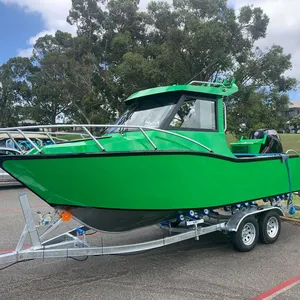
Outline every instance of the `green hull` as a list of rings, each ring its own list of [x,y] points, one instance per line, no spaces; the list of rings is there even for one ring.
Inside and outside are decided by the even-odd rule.
[[[286,165],[280,156],[241,158],[237,159],[219,155],[196,152],[167,152],[116,153],[109,153],[47,156],[30,155],[3,159],[2,167],[49,204],[55,206],[72,206],[96,208],[130,210],[172,210],[219,207],[251,200],[288,193],[289,189],[288,176]],[[300,191],[300,180],[298,180],[298,171],[300,167],[300,157],[289,157],[289,164],[293,191]]]
[[[122,231],[158,223],[165,220],[173,220],[179,215],[189,216],[189,210],[198,210],[225,206],[290,193],[290,188],[287,164],[280,154],[267,156],[248,152],[260,141],[255,140],[245,146],[243,141],[238,142],[247,150],[244,154],[254,156],[237,158],[227,145],[225,136],[226,124],[223,114],[225,108],[222,97],[235,93],[237,89],[233,81],[229,84],[215,84],[198,82],[199,86],[192,85],[161,87],[139,92],[128,98],[130,107],[118,122],[124,123],[126,127],[111,130],[100,138],[91,135],[87,128],[80,126],[95,140],[89,139],[51,145],[34,149],[25,155],[0,157],[0,166],[53,207],[70,210],[72,214],[82,222],[96,229],[108,231]],[[288,161],[293,191],[300,191],[298,172],[300,168],[300,156],[290,156]],[[135,123],[144,128],[130,128]],[[271,149],[271,143],[264,151]],[[20,130],[12,128],[8,130]]]

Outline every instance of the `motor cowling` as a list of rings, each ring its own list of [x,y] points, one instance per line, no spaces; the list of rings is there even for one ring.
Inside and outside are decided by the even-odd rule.
[[[276,130],[271,129],[261,129],[253,131],[250,134],[249,139],[263,139],[264,141],[261,145],[259,153],[281,153],[283,152],[283,148],[280,140],[280,136],[278,134]]]

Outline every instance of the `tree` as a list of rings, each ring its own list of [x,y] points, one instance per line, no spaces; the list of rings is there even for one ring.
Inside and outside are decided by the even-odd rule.
[[[80,123],[89,123],[98,122],[102,120],[111,120],[111,113],[105,94],[105,86],[102,84],[104,80],[102,73],[103,69],[93,52],[89,51],[87,46],[87,40],[85,36],[79,36],[74,38],[69,34],[64,33],[57,31],[54,37],[49,35],[38,39],[34,47],[34,61],[39,67],[40,72],[35,77],[31,77],[33,92],[35,96],[32,105],[32,116],[40,122],[54,124],[60,118],[66,117]]]
[[[241,123],[245,123],[248,130],[260,127],[271,127],[276,129],[286,121],[278,112],[285,110],[288,104],[288,98],[285,93],[296,86],[296,80],[283,75],[291,66],[290,55],[285,54],[282,47],[275,45],[266,51],[255,48],[255,42],[265,37],[269,19],[260,8],[244,6],[237,15],[228,5],[226,0],[174,0],[172,5],[164,1],[150,2],[146,12],[139,11],[139,0],[72,0],[72,7],[66,21],[77,27],[77,37],[57,30],[54,36],[47,35],[38,39],[34,47],[34,54],[27,67],[29,72],[24,75],[23,88],[19,85],[18,93],[23,95],[17,99],[26,99],[28,112],[40,122],[55,123],[60,116],[71,122],[92,123],[112,122],[124,109],[122,100],[138,90],[165,85],[182,84],[195,80],[213,81],[230,76],[236,77],[240,92],[226,99],[229,116],[229,129],[237,133]],[[13,99],[9,93],[10,89],[6,89],[6,98]],[[21,82],[11,79],[5,86],[9,86],[9,82]],[[16,101],[11,100],[9,106]]]
[[[48,52],[41,61],[40,59],[39,70],[35,75],[30,78],[32,85],[32,92],[34,96],[30,104],[31,108],[31,114],[33,119],[40,123],[49,124],[56,124],[59,119],[66,114],[69,105],[68,102],[68,96],[66,93],[66,74],[69,62],[65,54],[54,52]]]
[[[240,88],[239,92],[227,99],[227,104],[229,108],[229,112],[231,116],[229,124],[229,128],[234,132],[238,134],[238,129],[241,123],[245,123],[248,132],[258,127],[268,127],[276,129],[280,129],[287,120],[282,113],[288,109],[289,99],[285,93],[290,90],[296,87],[297,83],[296,79],[284,76],[283,74],[292,67],[291,60],[291,56],[283,53],[283,48],[279,46],[274,45],[265,53],[258,49],[252,52],[248,60],[244,63],[236,70],[235,75],[237,79],[237,83]]]
[[[146,14],[136,12],[132,13],[129,23],[137,23],[145,29],[135,26],[132,34],[120,32],[116,34],[113,40],[118,42],[119,48],[111,49],[112,57],[116,50],[119,58],[123,52],[121,61],[116,60],[117,64],[111,66],[110,70],[124,95],[127,95],[137,89],[141,89],[159,85],[179,84],[188,82],[192,79],[201,80],[214,80],[219,76],[225,76],[231,73],[237,66],[246,62],[253,46],[255,41],[265,36],[268,20],[267,16],[259,9],[248,7],[242,10],[240,15],[236,16],[233,10],[227,7],[227,0],[212,1],[204,0],[195,1],[191,0],[174,0],[172,6],[165,2],[150,2]],[[143,39],[138,35],[139,31],[143,33]],[[126,28],[123,21],[122,28]]]
[[[294,128],[294,132],[297,133],[300,128],[300,116],[298,115],[294,117],[289,121],[289,125],[292,125]]]
[[[0,127],[11,126],[15,126],[22,117],[26,116],[26,110],[24,109],[26,105],[32,98],[31,89],[30,85],[27,80],[28,76],[36,71],[36,68],[33,66],[28,58],[16,57],[18,58],[12,58],[6,63],[0,66]]]

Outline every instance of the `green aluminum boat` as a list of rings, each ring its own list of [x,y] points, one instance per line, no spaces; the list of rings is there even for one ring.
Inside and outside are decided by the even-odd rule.
[[[42,147],[32,144],[33,149],[23,155],[0,155],[0,167],[53,207],[61,211],[69,211],[73,217],[89,227],[100,231],[117,232],[130,230],[167,221],[174,225],[187,217],[196,217],[216,208],[237,207],[245,205],[254,205],[253,201],[260,199],[286,199],[289,193],[300,190],[300,182],[298,172],[300,168],[300,159],[297,153],[283,155],[281,144],[277,136],[264,130],[257,131],[248,139],[244,138],[228,147],[225,134],[226,128],[226,111],[223,99],[239,90],[234,81],[218,83],[194,82],[189,84],[154,88],[140,91],[130,96],[126,101],[128,108],[115,125],[66,125],[25,127],[33,130],[43,128],[48,136],[56,129],[79,129],[82,135],[80,139],[69,141],[61,141]],[[4,132],[13,132],[17,131],[27,137],[23,127],[0,129]]]

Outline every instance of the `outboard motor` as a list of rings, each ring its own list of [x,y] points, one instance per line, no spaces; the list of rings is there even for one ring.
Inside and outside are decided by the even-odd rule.
[[[239,156],[249,156],[249,154],[253,155],[269,153],[283,153],[283,148],[281,143],[280,138],[276,130],[259,129],[251,132],[248,140],[243,137],[238,141],[231,144],[231,152]]]
[[[261,139],[264,141],[261,145],[259,153],[281,153],[283,152],[283,148],[281,143],[280,138],[276,130],[259,129],[259,130],[252,131],[250,134],[249,139]]]

